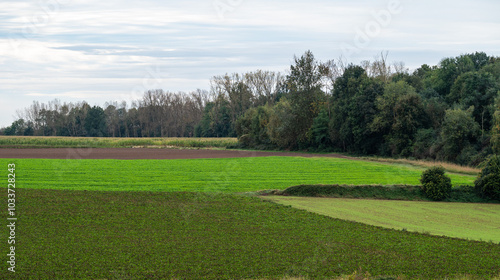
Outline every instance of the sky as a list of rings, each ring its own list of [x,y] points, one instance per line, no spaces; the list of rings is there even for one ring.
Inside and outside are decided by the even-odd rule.
[[[104,106],[107,101],[130,102],[140,99],[145,91],[151,89],[190,92],[199,89],[210,90],[210,80],[213,76],[254,71],[260,69],[286,73],[296,56],[300,56],[310,49],[319,61],[342,58],[347,62],[357,64],[364,60],[372,60],[382,52],[388,52],[389,63],[403,61],[410,71],[424,64],[437,65],[442,58],[483,51],[492,56],[500,56],[500,0],[460,0],[383,0],[361,1],[314,0],[304,1],[219,0],[183,1],[147,0],[135,1],[111,0],[1,0],[0,5],[0,127],[8,127],[17,117],[16,112],[28,107],[35,101],[46,103],[55,99],[70,103],[85,101],[92,105]]]

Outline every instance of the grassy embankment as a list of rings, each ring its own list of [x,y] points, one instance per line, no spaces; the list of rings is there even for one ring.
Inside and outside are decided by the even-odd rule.
[[[376,275],[398,276],[402,279],[452,279],[467,275],[472,279],[490,279],[500,272],[500,244],[468,241],[386,229],[332,218],[264,201],[257,197],[248,197],[229,194],[166,192],[123,192],[44,190],[18,188],[16,252],[17,263],[15,275],[2,268],[0,275],[2,279],[257,279],[281,279],[287,276],[303,279],[330,279],[360,271]],[[0,219],[6,220],[7,211],[0,211]]]

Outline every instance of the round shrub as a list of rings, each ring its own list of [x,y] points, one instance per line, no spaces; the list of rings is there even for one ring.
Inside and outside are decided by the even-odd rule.
[[[427,197],[433,200],[442,200],[448,197],[451,191],[452,186],[451,183],[451,179],[445,175],[445,171],[443,167],[431,167],[423,172],[420,181],[422,184],[423,190]]]
[[[483,168],[475,182],[475,188],[479,195],[483,197],[496,200],[500,200],[500,156],[494,155],[488,158],[483,164]]]

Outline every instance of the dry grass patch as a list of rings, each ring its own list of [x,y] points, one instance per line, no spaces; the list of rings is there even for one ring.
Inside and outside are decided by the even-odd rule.
[[[418,160],[402,159],[381,158],[377,157],[360,157],[360,159],[371,161],[387,163],[392,163],[408,165],[416,166],[420,167],[429,168],[435,166],[441,166],[447,170],[448,172],[455,173],[471,175],[478,175],[481,170],[478,168],[468,166],[464,166],[452,163],[441,161]]]

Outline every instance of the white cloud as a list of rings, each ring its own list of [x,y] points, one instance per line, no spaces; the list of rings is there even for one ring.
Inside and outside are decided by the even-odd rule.
[[[363,1],[334,1],[318,0],[310,1],[216,0],[162,1],[156,0],[134,1],[112,0],[71,0],[11,1],[0,2],[0,127],[10,124],[16,110],[30,105],[33,100],[47,101],[57,97],[64,101],[87,100],[102,104],[106,101],[139,98],[141,92],[155,86],[174,91],[189,91],[198,88],[209,88],[209,79],[215,75],[260,69],[282,71],[288,68],[294,55],[300,55],[310,48],[319,60],[338,58],[342,53],[340,44],[353,42],[358,29],[362,29],[374,19],[373,13],[385,9],[391,0]],[[390,60],[402,60],[413,66],[425,63],[436,64],[444,56],[452,56],[471,51],[485,51],[491,55],[500,55],[500,22],[496,13],[500,8],[500,2],[491,0],[467,1],[421,1],[399,0],[404,10],[392,16],[389,24],[383,26],[378,34],[351,59],[355,64],[364,59],[370,59],[384,49],[390,52]],[[221,17],[213,3],[224,3],[234,5]]]

